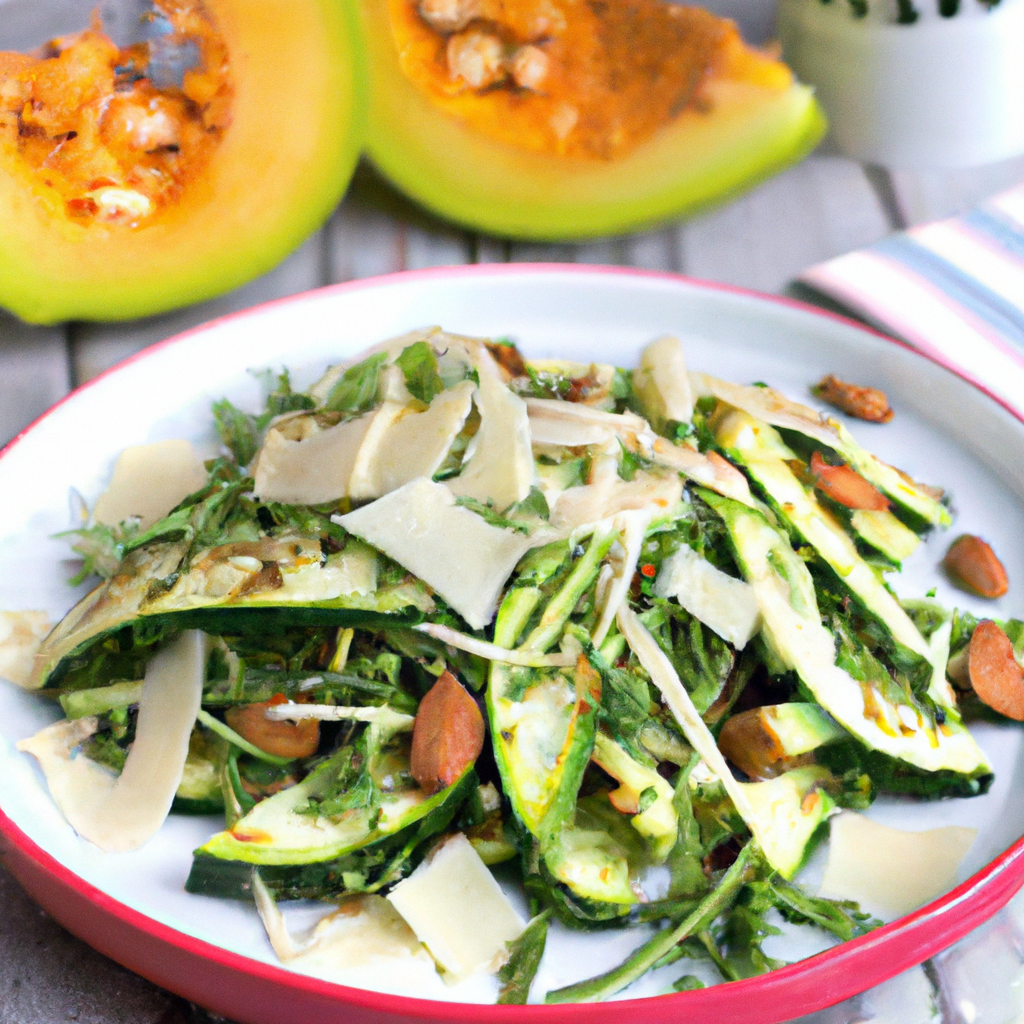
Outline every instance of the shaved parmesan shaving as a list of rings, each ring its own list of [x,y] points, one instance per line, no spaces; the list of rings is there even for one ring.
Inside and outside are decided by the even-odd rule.
[[[459,833],[437,848],[408,878],[399,883],[386,898],[399,912],[444,971],[446,981],[457,982],[479,971],[495,972],[507,957],[506,943],[519,937],[525,925],[478,854],[464,835]]]
[[[676,506],[682,500],[682,483],[677,474],[659,475],[639,471],[632,481],[620,480],[615,468],[611,474],[598,476],[594,483],[567,489],[556,498],[550,524],[558,529],[569,531],[609,518],[625,511],[650,509],[653,514],[666,511]]]
[[[692,701],[667,657],[635,613],[627,605],[619,608],[617,618],[618,624],[630,647],[660,692],[694,750],[700,755],[708,769],[719,779],[742,817],[750,824],[753,813],[740,782],[734,778],[712,735],[698,713]]]
[[[530,537],[489,525],[478,514],[456,505],[454,495],[446,486],[421,478],[357,510],[334,520],[411,571],[447,601],[475,629],[482,628],[492,620],[502,588],[524,552],[551,539],[541,530]]]
[[[792,401],[774,388],[738,385],[707,374],[694,372],[690,374],[691,385],[694,393],[699,397],[711,396],[776,426],[795,430],[807,436],[812,437],[833,448],[837,447],[839,436],[833,421],[807,406]]]
[[[361,350],[355,358],[330,367],[322,377],[308,391],[320,407],[324,405],[336,384],[350,367],[382,351],[386,352],[390,361],[396,359],[404,349],[417,342],[427,341],[438,355],[442,378],[445,370],[457,366],[472,367],[484,345],[480,339],[445,332],[438,326],[415,330]]]
[[[296,937],[289,931],[284,916],[258,872],[253,872],[252,890],[257,909],[275,954],[293,969],[313,976],[329,978],[339,969],[363,966],[377,959],[416,958],[429,962],[429,958],[412,931],[397,912],[382,896],[365,894],[345,899],[335,911],[325,914],[303,935]]]
[[[738,649],[742,650],[760,627],[760,610],[753,587],[745,581],[733,578],[717,568],[688,546],[683,545],[663,564],[654,585],[655,596],[675,598],[682,607]]]
[[[872,909],[894,917],[908,913],[954,887],[960,864],[977,835],[975,828],[949,826],[918,832],[894,829],[854,812],[844,811],[832,821],[828,861],[821,887],[822,893],[842,899],[855,899]]]
[[[793,862],[791,845],[787,832],[796,830],[784,819],[794,801],[786,798],[795,780],[787,777],[797,773],[789,773],[771,781],[775,786],[763,783],[746,785],[735,779],[716,743],[667,657],[635,613],[627,606],[622,606],[618,613],[618,624],[630,647],[659,690],[690,744],[701,757],[709,770],[719,779],[738,812],[747,824],[768,861],[786,877],[790,877],[799,865]],[[780,789],[776,799],[760,800],[767,812],[759,814],[747,792],[758,787],[762,795],[768,790]]]
[[[476,362],[480,383],[475,396],[481,418],[480,428],[474,438],[474,450],[458,476],[446,481],[453,494],[470,496],[484,503],[491,501],[497,509],[502,510],[526,497],[533,483],[534,468],[526,404],[502,382],[498,367],[487,353],[483,352]]]
[[[651,343],[643,351],[638,369],[634,372],[634,389],[639,397],[648,418],[655,427],[660,429],[669,421],[688,423],[693,415],[694,403],[682,345],[677,337],[666,335]]]
[[[653,443],[651,458],[657,464],[674,469],[695,482],[717,492],[749,506],[754,505],[748,482],[740,471],[715,453],[705,455],[684,445],[677,445],[663,438],[657,438]]]
[[[74,756],[75,748],[96,729],[96,720],[90,717],[52,725],[31,738],[18,743],[18,749],[36,756],[43,770],[54,801],[78,835],[108,852],[127,852],[140,848],[158,831],[166,817],[179,784],[189,748],[189,740],[200,706],[206,654],[206,637],[199,631],[188,631],[159,652],[147,666],[139,707],[135,739],[119,778],[82,755]]]
[[[600,619],[593,635],[593,642],[597,647],[602,644],[620,607],[626,599],[635,573],[645,534],[658,509],[649,508],[620,513],[613,519],[613,526],[619,533],[619,544],[613,547],[610,556],[612,576],[602,598]]]
[[[372,413],[316,432],[302,440],[289,440],[279,427],[270,430],[257,457],[254,472],[254,492],[260,500],[294,504],[317,504],[338,499],[347,495],[349,484],[362,444],[378,413]]]
[[[93,521],[114,527],[130,517],[139,517],[141,529],[145,529],[166,515],[186,497],[206,485],[207,476],[203,463],[192,444],[185,440],[168,440],[126,448],[121,452],[115,464],[111,481],[106,491],[98,498],[93,511]]]
[[[317,705],[288,702],[271,706],[266,709],[265,715],[268,719],[278,721],[286,720],[295,721],[314,719],[321,721],[358,721],[378,724],[383,730],[392,733],[411,731],[413,727],[414,717],[395,711],[387,706],[353,707],[334,705]]]
[[[385,423],[385,427],[378,433],[375,426],[368,435],[359,455],[350,486],[349,495],[355,499],[380,497],[419,477],[432,477],[441,465],[470,412],[475,385],[470,381],[464,381],[454,387],[437,394],[426,411],[418,413],[401,406]]]
[[[527,650],[511,650],[470,636],[440,624],[423,623],[412,628],[438,639],[452,647],[478,656],[490,661],[502,662],[525,667],[570,667],[576,663],[576,655],[571,653],[543,654]]]
[[[12,612],[0,611],[0,677],[24,688],[30,688],[35,657],[51,628],[47,613],[40,611],[30,611]]]
[[[690,378],[693,389],[699,395],[711,395],[774,426],[796,431],[834,449],[859,473],[882,491],[918,513],[930,522],[945,525],[951,522],[949,512],[937,501],[937,496],[860,446],[842,423],[790,400],[773,388],[737,385],[705,374],[693,373]]]
[[[605,443],[612,438],[620,438],[633,450],[643,441],[650,442],[650,429],[646,421],[632,413],[618,414],[604,411],[584,404],[554,399],[528,398],[526,402],[532,441],[536,444],[555,444],[573,447]]]

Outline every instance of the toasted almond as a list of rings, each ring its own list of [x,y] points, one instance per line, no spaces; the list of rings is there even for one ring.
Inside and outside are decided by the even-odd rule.
[[[978,624],[972,636],[969,647],[969,673],[970,683],[981,701],[1001,714],[1018,721],[1024,721],[1024,673],[1015,659],[1012,644],[1005,632],[992,620],[984,620]]]
[[[943,565],[956,583],[979,596],[993,599],[1005,595],[1008,590],[1008,578],[1004,567],[988,543],[975,535],[965,534],[956,539],[950,547],[943,561]]]
[[[819,452],[815,451],[811,458],[810,469],[815,478],[815,486],[833,500],[848,508],[857,510],[884,511],[889,509],[891,503],[876,487],[847,465],[832,466],[826,463]]]
[[[259,702],[228,708],[225,714],[226,724],[245,739],[267,753],[275,756],[293,759],[310,757],[317,751],[319,744],[319,722],[314,719],[308,719],[297,722],[268,719],[266,712],[273,702]]]
[[[485,730],[482,715],[474,699],[449,671],[445,671],[420,702],[414,723],[410,764],[411,774],[424,791],[433,794],[455,782],[477,758],[482,750]]]
[[[885,392],[875,388],[857,385],[842,381],[830,373],[825,376],[819,384],[812,388],[812,392],[819,398],[851,416],[871,422],[886,423],[892,420],[894,414],[888,402]]]

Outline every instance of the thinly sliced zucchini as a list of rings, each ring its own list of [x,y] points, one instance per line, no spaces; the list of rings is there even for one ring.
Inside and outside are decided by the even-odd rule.
[[[377,626],[415,622],[435,606],[426,586],[414,578],[375,588],[374,551],[357,542],[321,561],[319,539],[292,537],[222,546],[196,556],[188,569],[181,569],[188,545],[183,542],[142,547],[127,555],[116,575],[90,592],[46,638],[35,660],[32,689],[59,680],[70,661],[80,659],[89,648],[125,626],[143,624],[151,634],[197,628],[213,636],[235,631],[266,631],[287,626]]]
[[[691,373],[691,382],[695,396],[710,395],[771,425],[815,440],[840,455],[851,467],[885,494],[915,519],[927,525],[949,526],[952,521],[949,511],[930,489],[918,484],[859,445],[842,423],[788,399],[775,389],[733,384],[703,373]]]
[[[718,780],[772,867],[790,879],[804,862],[819,828],[836,808],[835,802],[821,788],[833,778],[828,770],[815,766],[794,769],[764,783],[742,783],[735,778],[669,660],[640,619],[631,609],[625,607],[619,611],[618,623],[630,647],[659,690],[687,739],[702,760],[708,774]]]
[[[577,795],[594,748],[597,716],[601,698],[601,677],[582,654],[573,670],[537,670],[492,661],[486,694],[495,757],[502,779],[502,787],[518,820],[537,842],[546,873],[577,897],[588,901],[626,906],[638,899],[630,886],[631,868],[623,849],[599,828],[580,825]],[[597,578],[600,566],[616,537],[614,530],[596,533],[520,647],[544,652],[560,638],[571,611]],[[538,587],[516,587],[505,596],[495,622],[495,642],[508,648],[515,644],[531,620],[542,596]],[[547,563],[524,566],[524,573],[549,574],[558,568]]]
[[[921,657],[930,660],[932,652],[928,643],[872,567],[860,556],[854,543],[841,524],[804,486],[787,463],[796,457],[787,447],[775,429],[741,411],[732,411],[722,418],[716,427],[716,440],[733,460],[743,465],[764,492],[777,514],[794,529],[801,538],[812,546],[837,575],[842,583],[873,617],[883,624],[896,641]]]
[[[984,790],[993,770],[981,750],[955,714],[935,709],[901,690],[899,702],[884,698],[878,688],[867,682],[860,682],[836,664],[836,639],[822,624],[816,604],[808,605],[807,593],[814,590],[809,571],[790,545],[789,539],[755,510],[705,490],[699,495],[723,516],[742,572],[757,594],[763,617],[762,636],[784,667],[795,672],[817,702],[866,747],[927,773],[949,772],[961,780],[976,784],[974,791]]]
[[[476,778],[471,768],[452,785],[430,797],[419,787],[403,790],[385,799],[379,808],[365,807],[348,810],[337,816],[327,817],[308,812],[309,802],[329,787],[338,768],[339,760],[347,751],[343,748],[298,784],[260,802],[231,828],[216,834],[198,850],[197,854],[260,865],[289,865],[310,864],[337,859],[406,829],[450,800],[462,801]]]

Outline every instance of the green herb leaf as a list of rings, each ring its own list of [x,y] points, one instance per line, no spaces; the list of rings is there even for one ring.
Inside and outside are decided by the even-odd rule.
[[[705,988],[705,984],[700,979],[693,975],[688,974],[681,977],[673,983],[672,987],[674,991],[679,992],[699,990]]]
[[[95,574],[106,580],[115,574],[129,546],[139,532],[139,520],[131,517],[114,528],[100,523],[77,530],[58,533],[56,537],[77,537],[71,544],[71,549],[83,558],[83,566],[68,582],[74,587]]]
[[[526,1004],[532,984],[544,953],[551,911],[546,910],[531,920],[520,936],[507,944],[508,959],[498,972],[498,978],[501,983],[497,1004]]]
[[[267,370],[264,375],[268,392],[264,412],[258,419],[257,424],[262,431],[273,418],[286,413],[303,410],[312,410],[315,406],[315,401],[310,395],[294,391],[291,384],[289,371],[285,368],[277,377],[276,382],[271,384],[273,375]]]
[[[490,502],[485,504],[474,498],[463,495],[456,498],[456,504],[473,512],[480,516],[490,525],[500,528],[510,529],[528,536],[531,532],[531,526],[521,520],[514,519],[497,512]]]
[[[324,410],[353,415],[368,411],[376,405],[379,377],[387,358],[386,352],[379,352],[350,367],[332,389],[324,405]]]
[[[260,428],[256,418],[238,409],[226,398],[212,404],[212,410],[217,430],[222,442],[231,452],[239,467],[247,466],[255,456],[259,448],[259,440]]]
[[[434,397],[444,389],[444,384],[440,376],[437,356],[432,346],[427,341],[419,341],[405,348],[395,361],[404,374],[407,388],[413,397],[426,404],[430,403]]]
[[[547,501],[542,491],[534,486],[525,498],[509,507],[505,514],[508,518],[533,517],[548,521],[550,517],[550,509]]]

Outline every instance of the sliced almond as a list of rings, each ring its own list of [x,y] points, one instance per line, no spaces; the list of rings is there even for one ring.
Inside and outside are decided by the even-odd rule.
[[[1008,579],[1005,569],[989,544],[977,536],[966,534],[958,538],[950,547],[943,561],[944,566],[958,584],[979,596],[993,599],[1005,595],[1008,590]]]
[[[445,671],[421,701],[414,723],[410,765],[411,775],[428,794],[436,793],[455,782],[477,758],[482,750],[484,738],[484,723],[479,707],[467,691],[449,671]]]
[[[968,667],[970,683],[981,701],[1001,714],[1018,721],[1024,721],[1024,673],[1014,657],[1013,646],[1005,632],[992,620],[983,620],[975,629],[969,646]]]

